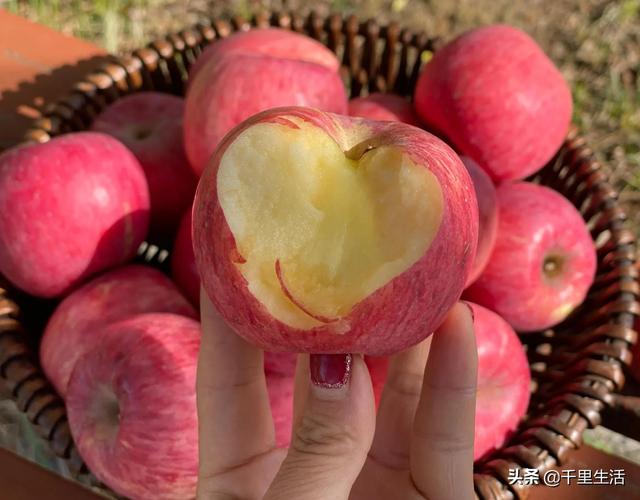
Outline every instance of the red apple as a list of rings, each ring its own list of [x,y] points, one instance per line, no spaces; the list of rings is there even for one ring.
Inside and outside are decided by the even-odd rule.
[[[197,268],[193,249],[192,234],[192,212],[190,208],[184,215],[180,223],[171,255],[171,276],[174,281],[194,306],[199,309],[200,291],[200,278]]]
[[[474,314],[474,326],[478,355],[478,390],[476,396],[474,459],[478,459],[490,451],[501,446],[516,428],[520,421],[526,413],[530,396],[531,375],[526,355],[517,335],[505,320],[491,311],[476,304],[470,303]]]
[[[395,122],[370,122],[309,109],[292,107],[266,111],[249,119],[228,135],[216,152],[199,183],[194,208],[194,251],[204,288],[224,318],[240,335],[267,350],[328,353],[349,352],[380,355],[397,352],[419,342],[433,331],[459,297],[474,258],[477,241],[478,213],[472,182],[458,156],[441,140],[415,127]]]
[[[99,332],[101,342],[79,359],[70,378],[66,403],[70,429],[79,453],[95,476],[119,494],[132,499],[183,499],[195,497],[198,463],[198,441],[195,386],[196,378],[196,364],[200,340],[200,323],[183,316],[165,313],[154,313],[137,316],[111,324]]]
[[[101,113],[92,125],[93,130],[106,133],[117,138],[131,150],[139,161],[145,173],[149,187],[151,207],[151,224],[150,229],[152,237],[162,242],[169,241],[173,238],[182,214],[192,203],[197,180],[187,160],[183,145],[183,134],[182,125],[184,110],[184,100],[179,97],[158,92],[141,92],[118,99]]]
[[[378,121],[400,121],[417,127],[419,123],[412,106],[406,99],[398,95],[378,93],[374,93],[367,96],[354,98],[348,102],[348,115],[355,116]]]
[[[264,352],[264,367],[266,375],[275,375],[287,377],[294,377],[297,363],[297,354],[289,352]]]
[[[72,293],[61,302],[49,320],[40,344],[40,362],[45,373],[60,395],[64,397],[67,391],[68,380],[77,361],[87,351],[99,345],[102,340],[99,335],[102,327],[138,314],[150,312],[169,312],[194,318],[196,314],[194,310],[168,278],[159,271],[147,266],[131,265],[107,273],[86,284]]]
[[[364,359],[369,371],[373,389],[376,406],[378,408],[388,372],[389,362],[389,357],[382,357],[366,356]]]
[[[340,63],[333,52],[319,42],[307,36],[287,30],[275,28],[266,28],[262,29],[254,29],[244,32],[237,32],[227,38],[209,45],[198,58],[189,71],[189,82],[193,81],[207,62],[213,59],[235,53],[240,55],[253,54],[284,59],[304,61],[324,66],[335,71],[339,69]]]
[[[294,388],[295,384],[293,376],[284,376],[272,373],[266,373],[267,388],[275,430],[276,438],[276,445],[280,448],[286,448],[290,445],[291,438],[293,414],[293,406]]]
[[[470,158],[465,156],[461,156],[461,160],[467,169],[473,182],[478,203],[479,213],[479,220],[478,243],[474,263],[466,284],[467,287],[479,277],[486,265],[489,259],[496,240],[498,223],[498,210],[496,189],[490,177]]]
[[[134,256],[137,249],[146,236],[149,214],[149,195],[144,173],[134,155],[117,140],[104,134],[89,132],[67,134],[45,143],[21,146],[0,154],[0,272],[16,286],[33,295],[50,298],[63,295],[91,275],[124,262]]]
[[[496,181],[521,179],[535,172],[547,162],[561,146],[567,134],[572,112],[571,92],[561,74],[532,38],[515,28],[497,25],[475,29],[464,34],[438,51],[420,74],[414,95],[415,107],[420,118],[428,125],[445,134],[462,153],[471,157]]]
[[[596,254],[593,240],[581,215],[568,200],[552,189],[526,182],[504,184],[497,188],[499,217],[497,239],[489,261],[480,277],[465,292],[465,298],[482,305],[498,313],[518,331],[534,331],[551,327],[564,320],[573,309],[583,301],[594,279],[596,268]]]
[[[223,45],[197,72],[188,89],[184,121],[184,142],[189,160],[197,175],[201,174],[214,151],[223,138],[232,128],[256,113],[271,108],[288,105],[310,106],[322,110],[345,114],[347,110],[347,99],[344,86],[335,64],[329,65],[325,63],[309,62],[308,57],[300,59],[299,50],[279,50],[270,55],[254,48],[259,45],[260,34],[253,34],[257,39],[250,44],[235,46]],[[287,37],[292,47],[300,41],[300,36],[289,32],[281,32],[280,47],[285,48]],[[331,52],[323,48],[325,55]]]

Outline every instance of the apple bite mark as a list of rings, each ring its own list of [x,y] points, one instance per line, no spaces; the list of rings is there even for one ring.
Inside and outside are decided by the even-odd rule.
[[[298,301],[295,299],[285,284],[279,259],[275,261],[275,271],[282,290],[288,299],[292,302],[302,311],[306,314],[313,318],[322,323],[329,323],[334,322],[338,320],[337,318],[327,318],[313,314]]]
[[[254,124],[238,135],[222,155],[217,175],[217,195],[226,221],[235,241],[237,252],[245,262],[234,259],[234,264],[246,281],[249,291],[275,318],[289,326],[305,330],[336,322],[347,316],[357,304],[407,270],[423,256],[438,232],[443,215],[443,196],[439,182],[430,170],[414,163],[399,147],[386,145],[384,138],[368,139],[364,126],[349,144],[341,144],[322,128],[293,114],[275,120]]]

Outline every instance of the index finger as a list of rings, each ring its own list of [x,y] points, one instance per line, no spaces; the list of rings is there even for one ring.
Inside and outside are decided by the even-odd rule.
[[[197,396],[201,477],[211,477],[246,463],[253,458],[266,453],[276,447],[275,434],[263,366],[263,352],[240,337],[226,325],[211,303],[203,289],[201,295],[201,311],[202,335],[197,374]]]
[[[439,329],[434,333],[423,382],[421,397],[416,413],[411,444],[410,465],[411,474],[415,487],[427,498],[452,498],[463,500],[474,499],[473,476],[473,454],[477,381],[477,356],[472,313],[469,306],[458,302],[452,309]]]

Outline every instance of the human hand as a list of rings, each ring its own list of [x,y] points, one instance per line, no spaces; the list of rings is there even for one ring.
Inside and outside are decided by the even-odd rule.
[[[465,500],[473,498],[473,453],[477,358],[471,311],[464,303],[454,306],[441,327],[426,341],[392,357],[377,417],[368,370],[361,355],[299,355],[296,372],[292,440],[288,450],[277,449],[263,366],[263,353],[231,331],[218,315],[206,295],[201,293],[202,336],[197,385],[200,444],[199,500],[256,499],[277,500],[291,499],[302,500],[406,500]]]

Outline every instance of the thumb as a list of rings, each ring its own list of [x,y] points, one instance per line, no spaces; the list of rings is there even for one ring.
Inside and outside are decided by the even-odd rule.
[[[375,404],[368,370],[361,355],[332,354],[301,356],[297,377],[307,377],[306,390],[302,391],[303,405],[295,419],[290,448],[282,465],[266,495],[264,500],[281,500],[294,498],[300,500],[348,499],[350,491],[364,464],[371,446],[375,427]],[[301,379],[296,382],[303,386]]]

